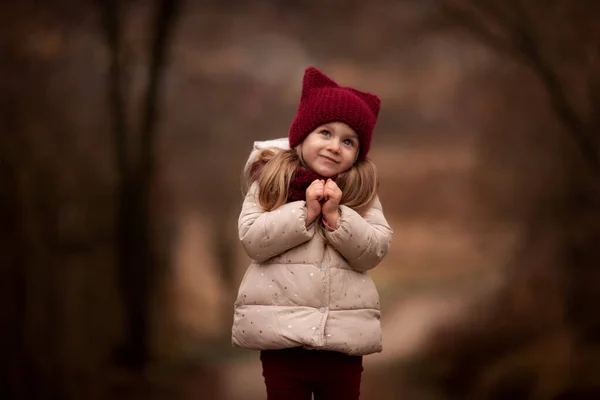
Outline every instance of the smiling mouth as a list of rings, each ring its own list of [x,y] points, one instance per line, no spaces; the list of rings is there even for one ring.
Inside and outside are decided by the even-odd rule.
[[[338,164],[339,163],[338,161],[331,158],[327,156],[321,155],[321,157],[328,161],[332,163]]]

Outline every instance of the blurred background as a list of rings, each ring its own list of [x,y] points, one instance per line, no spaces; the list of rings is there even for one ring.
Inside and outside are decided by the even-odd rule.
[[[370,153],[381,174],[380,198],[395,233],[389,256],[371,273],[382,295],[384,353],[366,357],[361,399],[600,399],[600,254],[600,146],[600,4],[590,0],[414,0],[332,1],[24,0],[1,4],[0,69],[1,132],[0,139],[0,241],[1,393],[3,399],[265,399],[258,352],[231,348],[230,333],[236,291],[249,261],[237,239],[237,218],[242,202],[240,174],[255,140],[285,137],[297,107],[304,68],[313,64],[340,83],[379,94],[383,102]]]

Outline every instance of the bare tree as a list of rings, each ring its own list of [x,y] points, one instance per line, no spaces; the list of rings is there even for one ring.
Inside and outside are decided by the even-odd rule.
[[[447,18],[466,29],[493,49],[512,58],[528,67],[537,77],[546,90],[555,113],[590,168],[596,170],[600,169],[597,134],[600,105],[600,31],[597,20],[600,10],[596,2],[590,1],[569,2],[565,1],[554,1],[550,2],[513,0],[505,2],[480,2],[468,0],[441,0],[440,9]],[[587,88],[582,96],[574,92],[573,87]]]
[[[127,126],[127,113],[125,88],[123,84],[122,43],[121,31],[123,16],[123,7],[118,0],[99,1],[103,11],[105,35],[111,58],[108,92],[112,112],[116,167],[118,180],[116,194],[116,243],[120,290],[126,312],[127,323],[124,342],[119,351],[119,360],[129,366],[140,367],[147,362],[150,355],[148,346],[149,334],[149,306],[157,272],[157,254],[153,243],[150,204],[150,199],[155,169],[155,147],[158,116],[157,103],[160,97],[160,84],[167,58],[167,52],[179,6],[178,0],[160,0],[156,2],[155,19],[152,26],[153,37],[150,47],[150,67],[138,134]],[[135,153],[130,146],[137,141],[139,150],[138,157],[131,157]]]
[[[501,56],[522,65],[544,90],[556,121],[562,125],[560,143],[562,154],[556,153],[553,161],[564,174],[564,183],[547,188],[548,192],[537,197],[537,203],[528,205],[532,213],[525,220],[526,231],[509,267],[510,277],[505,288],[487,310],[475,309],[472,323],[452,330],[453,339],[438,342],[433,353],[447,366],[434,372],[449,398],[540,398],[547,399],[596,398],[600,393],[593,377],[600,366],[598,358],[589,356],[600,344],[600,316],[593,306],[600,301],[600,253],[597,245],[600,241],[600,84],[599,54],[600,50],[600,8],[595,2],[558,0],[548,2],[516,0],[505,1],[441,0],[434,3],[449,26],[465,31]],[[546,371],[536,370],[535,366],[544,365],[541,357],[554,346],[569,346],[556,350],[560,355]],[[554,280],[552,292],[539,290],[544,278]],[[573,373],[551,383],[552,376],[563,375],[567,364]],[[530,132],[529,150],[535,152],[534,132]],[[538,298],[523,302],[519,299],[532,295]],[[558,140],[548,135],[543,140]],[[495,150],[485,149],[488,154]]]

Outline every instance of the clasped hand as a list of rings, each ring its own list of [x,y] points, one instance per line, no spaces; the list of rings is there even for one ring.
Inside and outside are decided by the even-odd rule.
[[[332,179],[322,180],[317,179],[312,182],[306,190],[306,200],[308,212],[306,226],[315,221],[318,216],[322,214],[324,219],[327,224],[333,227],[337,227],[337,222],[340,216],[339,211],[339,206],[342,196],[342,192],[336,183]]]

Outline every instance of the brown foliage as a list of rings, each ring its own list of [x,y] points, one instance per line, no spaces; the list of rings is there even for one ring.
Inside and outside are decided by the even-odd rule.
[[[600,46],[600,9],[595,2],[553,1],[549,3],[520,1],[484,2],[449,0],[441,2],[441,10],[452,26],[462,28],[497,52],[500,62],[513,61],[517,64],[509,69],[520,82],[518,91],[496,86],[494,90],[505,94],[504,109],[498,109],[488,118],[489,127],[482,141],[483,167],[475,182],[492,184],[481,191],[487,211],[501,218],[515,221],[524,227],[521,243],[513,255],[505,288],[490,300],[470,309],[469,317],[459,326],[442,329],[424,360],[415,379],[430,379],[429,383],[440,385],[445,398],[470,399],[533,399],[594,398],[600,395],[599,357],[600,319],[594,305],[600,302],[599,248],[600,230],[600,126],[598,122],[600,111],[600,72],[598,61]],[[530,75],[539,83],[531,87]]]

